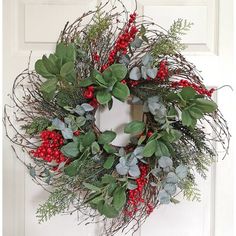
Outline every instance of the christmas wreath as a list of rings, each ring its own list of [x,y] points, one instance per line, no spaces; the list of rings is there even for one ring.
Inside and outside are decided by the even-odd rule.
[[[184,48],[180,38],[192,25],[186,21],[179,18],[167,31],[143,16],[138,16],[135,11],[130,15],[124,5],[120,2],[123,8],[122,12],[117,12],[117,8],[113,6],[107,11],[108,3],[98,6],[96,10],[87,12],[70,25],[67,23],[60,35],[55,52],[36,61],[34,70],[26,69],[14,81],[12,96],[14,115],[9,116],[9,109],[13,108],[6,105],[4,122],[6,126],[7,136],[28,155],[28,159],[13,146],[17,157],[25,164],[33,180],[50,193],[48,200],[37,209],[37,216],[40,222],[48,220],[51,216],[64,212],[71,213],[75,211],[81,213],[91,223],[98,217],[104,223],[104,234],[112,235],[121,230],[137,230],[153,210],[162,204],[177,203],[176,195],[181,192],[189,200],[199,200],[200,196],[196,184],[196,173],[206,178],[206,171],[218,154],[215,148],[215,142],[221,144],[226,153],[228,148],[229,134],[226,122],[211,97],[216,88],[206,89],[201,76],[193,64],[189,63],[180,52]],[[116,138],[116,134],[112,129],[101,132],[95,122],[95,114],[101,106],[111,110],[114,99],[131,104],[139,104],[143,111],[143,120],[134,120],[125,125],[124,132],[130,135],[130,142],[125,146],[116,146],[111,143]],[[206,126],[211,127],[212,133],[204,131]],[[10,135],[9,128],[15,132],[14,136]]]

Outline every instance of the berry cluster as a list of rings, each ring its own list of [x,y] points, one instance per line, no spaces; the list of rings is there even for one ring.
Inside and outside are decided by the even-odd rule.
[[[95,108],[99,107],[97,106],[99,105],[97,100],[94,96],[94,90],[95,90],[93,86],[89,86],[88,89],[87,87],[83,94],[84,98],[89,99],[90,99],[92,100],[88,103]]]
[[[164,60],[163,59],[160,63],[160,65],[156,78],[158,79],[165,80],[168,76],[168,71],[167,62]]]
[[[216,90],[213,88],[209,90],[208,90],[205,88],[203,88],[197,85],[186,80],[182,80],[178,81],[172,82],[171,86],[174,88],[180,87],[184,88],[182,87],[191,87],[197,92],[202,95],[208,95],[206,96],[211,97],[213,93]]]
[[[100,56],[96,53],[94,53],[93,56],[93,60],[97,62],[101,61],[100,60]]]
[[[108,67],[114,63],[116,58],[119,53],[125,55],[127,54],[129,45],[134,39],[138,30],[134,24],[137,15],[134,11],[134,13],[130,15],[130,18],[126,28],[124,32],[120,35],[115,43],[115,44],[114,48],[110,51],[108,59],[108,63],[102,66],[102,71],[106,70]]]
[[[138,85],[140,82],[139,81],[129,80],[128,83],[129,88],[130,87],[134,87]],[[122,80],[121,83],[126,84],[127,84],[126,80]]]
[[[48,162],[50,162],[55,161],[58,165],[62,162],[67,162],[69,159],[61,153],[60,148],[64,143],[64,140],[61,134],[55,131],[54,131],[45,130],[41,132],[40,136],[42,140],[42,142],[40,146],[35,150],[32,150],[31,153],[34,157],[41,158],[45,161]]]
[[[136,180],[137,188],[133,190],[129,190],[128,193],[128,209],[126,209],[124,213],[129,217],[133,217],[137,211],[142,207],[140,206],[144,204],[146,208],[146,213],[149,214],[153,211],[154,208],[152,204],[148,202],[145,202],[145,198],[144,200],[142,196],[143,194],[144,188],[147,183],[147,179],[146,177],[148,173],[148,166],[142,163],[140,164],[139,165],[140,171],[141,173],[139,178],[137,179]]]

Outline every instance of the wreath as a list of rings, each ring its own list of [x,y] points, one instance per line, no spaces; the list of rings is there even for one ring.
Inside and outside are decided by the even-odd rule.
[[[40,223],[57,214],[79,212],[89,222],[103,221],[104,225],[103,235],[112,235],[121,230],[131,230],[136,231],[154,209],[164,204],[180,202],[176,197],[180,192],[189,200],[200,200],[200,194],[196,184],[196,175],[200,174],[205,179],[207,170],[218,154],[214,144],[221,144],[226,154],[228,149],[229,133],[227,124],[211,97],[216,88],[207,89],[198,71],[192,63],[188,62],[180,52],[185,47],[181,42],[181,37],[192,25],[185,20],[177,19],[167,31],[144,16],[138,16],[135,11],[130,15],[122,2],[118,1],[124,9],[119,13],[114,5],[107,11],[108,3],[99,5],[96,10],[85,13],[72,24],[67,23],[60,35],[55,52],[36,61],[34,70],[26,69],[16,78],[13,86],[12,99],[13,107],[5,106],[5,118],[6,134],[14,144],[13,148],[18,158],[27,168],[34,181],[50,193],[48,200],[39,207],[36,214]],[[116,146],[112,144],[117,134],[111,129],[102,132],[95,123],[95,113],[102,108],[112,109],[114,99],[131,104],[139,104],[143,112],[142,120],[134,120],[125,125],[124,132],[130,135],[130,142],[125,146]],[[28,159],[17,151],[17,144],[28,155]],[[211,128],[213,135],[205,131],[206,125]],[[9,109],[14,109],[14,115],[9,116]]]

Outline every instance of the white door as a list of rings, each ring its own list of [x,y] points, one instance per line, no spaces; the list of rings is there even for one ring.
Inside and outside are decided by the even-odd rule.
[[[184,39],[189,48],[185,53],[187,58],[196,64],[202,72],[208,86],[220,86],[226,84],[233,85],[232,56],[233,33],[232,18],[233,0],[138,0],[138,8],[139,14],[144,14],[151,17],[160,25],[168,27],[175,18],[186,18],[194,23],[192,30]],[[68,20],[72,21],[84,12],[94,8],[99,1],[91,0],[4,0],[4,67],[4,75],[3,79],[4,89],[4,103],[10,102],[7,96],[11,89],[12,83],[17,74],[27,67],[27,61],[32,49],[32,67],[36,59],[53,50],[60,31]],[[233,170],[232,160],[233,152],[232,148],[229,155],[224,161],[220,161],[210,170],[208,180],[199,182],[202,193],[202,199],[201,203],[183,201],[179,204],[163,206],[154,212],[136,235],[145,236],[233,236],[233,196],[232,192]],[[41,236],[45,235],[60,236],[73,236],[77,235],[86,236],[95,236],[100,225],[77,225],[77,216],[55,216],[50,222],[39,225],[35,216],[35,212],[39,203],[45,201],[47,194],[33,182],[19,162],[15,159],[8,140],[4,138],[3,154],[4,172],[4,236]],[[113,110],[109,113],[100,114],[100,127],[104,129],[118,127],[123,123],[129,121],[136,111],[127,106],[117,102]],[[231,128],[235,114],[232,110],[232,98],[236,96],[229,90],[225,89],[216,94],[216,99]],[[133,1],[124,0],[130,10],[134,6]],[[126,137],[120,135],[117,142],[124,143]],[[119,113],[123,109],[123,114]],[[114,119],[109,118],[113,115]]]

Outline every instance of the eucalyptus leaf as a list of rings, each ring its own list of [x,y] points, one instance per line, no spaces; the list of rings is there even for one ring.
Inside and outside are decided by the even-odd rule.
[[[79,128],[83,126],[83,124],[84,126],[86,122],[86,118],[82,116],[78,116],[80,117],[76,117],[76,124],[78,128],[79,126]]]
[[[92,154],[96,154],[100,152],[100,147],[98,143],[97,142],[93,142],[91,146],[91,148]]]
[[[136,81],[141,79],[141,72],[139,68],[138,67],[134,67],[130,72],[129,77],[131,80],[135,80]]]
[[[175,172],[177,176],[181,179],[182,179],[186,178],[188,173],[188,169],[187,166],[181,165],[180,165],[176,168]]]
[[[135,177],[139,177],[140,175],[140,171],[138,165],[133,165],[129,167],[129,171],[128,171],[130,176]]]
[[[131,44],[132,47],[136,48],[140,48],[143,42],[143,40],[137,37],[136,37],[132,43]]]
[[[153,61],[153,57],[149,54],[151,53],[146,53],[142,59],[142,62],[144,66],[149,66]]]
[[[73,130],[72,132],[71,128],[65,128],[61,131],[64,139],[73,139]]]
[[[175,194],[177,189],[175,184],[170,183],[166,183],[168,184],[165,184],[164,189],[168,194],[172,196],[173,195]]]
[[[66,156],[72,158],[73,158],[77,157],[79,153],[79,149],[78,144],[77,142],[69,142],[69,143],[65,145],[61,148],[61,152]]]
[[[94,110],[94,107],[87,103],[83,103],[82,105],[81,103],[81,107],[86,111],[84,112],[89,112]]]
[[[177,175],[173,172],[169,172],[167,175],[166,180],[167,183],[171,183],[175,184],[178,183],[179,180]]]
[[[52,126],[56,128],[58,130],[62,130],[66,128],[65,123],[59,119],[58,118],[54,118],[52,121]]]
[[[129,168],[128,166],[124,165],[123,165],[120,163],[119,162],[116,166],[116,171],[119,173],[117,174],[124,175],[128,174]]]
[[[169,204],[170,202],[170,196],[165,190],[161,190],[158,195],[159,200],[160,204]]]
[[[147,70],[147,74],[150,78],[154,79],[156,77],[158,69],[157,71],[157,68],[150,68],[148,69]]]
[[[173,163],[172,159],[171,158],[166,156],[162,156],[158,161],[159,166],[163,168],[172,167]]]

